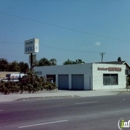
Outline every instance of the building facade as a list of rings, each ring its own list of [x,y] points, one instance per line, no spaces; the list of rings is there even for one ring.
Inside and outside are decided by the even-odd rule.
[[[125,88],[126,86],[126,75],[127,77],[126,70],[130,71],[129,70],[129,66],[123,63],[112,63],[108,62],[110,63],[92,63],[82,64],[66,65],[48,66],[35,67],[34,70],[39,76],[43,76],[48,80],[55,82],[58,87],[58,89],[62,89],[64,90],[68,89],[73,90],[93,90],[104,89],[108,89]]]

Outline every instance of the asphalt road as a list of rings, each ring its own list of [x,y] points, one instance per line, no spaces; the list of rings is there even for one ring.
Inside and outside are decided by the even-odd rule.
[[[66,99],[36,100],[18,101],[6,103],[0,103],[0,130],[119,130],[117,125],[118,121],[120,118],[124,118],[126,122],[127,121],[130,120],[130,95],[117,95],[115,96],[108,96],[85,98],[72,98]]]

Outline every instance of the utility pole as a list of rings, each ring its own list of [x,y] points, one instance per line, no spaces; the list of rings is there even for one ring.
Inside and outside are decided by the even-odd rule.
[[[101,57],[101,62],[103,62],[103,57],[105,54],[105,52],[101,52],[103,53],[100,53]]]
[[[31,52],[30,57],[30,66],[31,72],[33,69],[33,64],[32,66],[33,62],[33,54]]]

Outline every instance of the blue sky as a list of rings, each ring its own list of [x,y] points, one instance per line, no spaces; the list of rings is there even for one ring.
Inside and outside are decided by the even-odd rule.
[[[130,0],[0,0],[0,58],[4,58],[10,61],[21,61],[28,62],[28,55],[24,53],[24,41],[33,38],[38,38],[40,41],[40,51],[37,55],[37,60],[45,57],[49,59],[56,58],[59,65],[63,64],[64,61],[68,59],[72,60],[81,59],[87,63],[93,62],[97,62],[101,61],[100,53],[105,51],[104,61],[112,61],[116,60],[119,56],[130,64],[130,4]]]

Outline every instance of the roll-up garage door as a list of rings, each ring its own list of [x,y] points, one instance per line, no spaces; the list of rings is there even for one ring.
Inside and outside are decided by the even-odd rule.
[[[72,75],[72,89],[75,90],[84,90],[84,75],[83,74],[79,75],[81,74],[77,75]]]
[[[65,90],[69,89],[69,76],[67,75],[58,75],[58,89]]]

